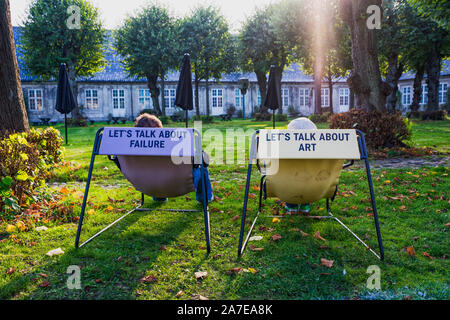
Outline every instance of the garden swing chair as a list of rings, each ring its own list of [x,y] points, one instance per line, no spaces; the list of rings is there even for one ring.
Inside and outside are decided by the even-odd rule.
[[[138,128],[110,127],[100,129],[96,134],[83,201],[75,243],[75,248],[82,247],[132,213],[138,211],[151,211],[155,210],[173,212],[203,212],[204,217],[207,253],[210,253],[210,225],[206,186],[205,166],[202,160],[202,147],[200,133],[194,129],[166,128]],[[116,156],[123,175],[141,195],[140,204],[113,222],[81,244],[79,243],[82,227],[94,165],[95,157],[99,155],[106,155],[112,161]],[[200,167],[201,174],[202,210],[170,209],[161,209],[143,208],[146,195],[157,198],[171,198],[181,196],[194,191],[193,165]]]
[[[322,199],[326,199],[326,207],[328,215],[319,216],[318,218],[329,219],[336,221],[354,237],[369,251],[379,259],[384,261],[384,252],[380,230],[376,204],[364,134],[358,130],[260,130],[253,135],[248,170],[238,250],[238,256],[242,256],[258,218],[262,212],[262,201],[268,197],[276,197],[287,203],[294,204],[304,204],[317,202]],[[330,204],[335,198],[337,194],[339,179],[342,170],[353,165],[355,160],[363,160],[365,164],[374,220],[378,241],[379,253],[377,253],[331,212]],[[252,167],[254,162],[261,173],[258,212],[244,241],[244,235]],[[350,161],[346,165],[344,159]]]

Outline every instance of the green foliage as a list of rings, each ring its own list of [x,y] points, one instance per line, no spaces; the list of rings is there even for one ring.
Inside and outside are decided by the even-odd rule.
[[[286,114],[276,114],[275,117],[275,121],[280,122],[284,122],[288,121],[288,115]]]
[[[45,184],[45,179],[49,178],[53,166],[61,161],[61,150],[62,138],[59,132],[53,128],[48,128],[44,130],[39,130],[33,129],[27,133],[12,134],[0,140],[0,210],[7,212],[17,212],[20,205],[26,204],[28,200],[33,196],[33,191]]]
[[[24,55],[25,66],[29,73],[44,80],[49,80],[58,76],[60,63],[66,63],[69,70],[69,75],[73,81],[78,76],[90,76],[101,70],[106,64],[103,54],[106,41],[106,32],[103,28],[99,18],[97,9],[85,0],[34,0],[29,9],[29,13],[24,22],[22,42],[22,48]],[[71,5],[77,5],[80,9],[81,18],[81,29],[68,29],[67,22],[72,14],[67,12]]]
[[[418,9],[419,13],[423,16],[431,19],[437,23],[448,31],[450,30],[450,23],[448,18],[450,15],[450,2],[447,0],[435,0],[431,1],[427,0],[407,0],[414,8]]]
[[[157,86],[158,76],[161,80],[169,70],[176,68],[181,60],[181,53],[179,45],[179,36],[177,26],[173,18],[169,16],[167,9],[156,5],[145,8],[135,17],[129,17],[115,34],[116,46],[117,51],[122,57],[122,61],[129,75],[138,77],[147,78],[150,91],[153,103],[158,115],[162,114],[158,98],[160,94],[160,90]]]
[[[229,105],[226,111],[226,113],[227,115],[232,116],[236,113],[236,107],[233,105]]]
[[[353,109],[350,111],[345,113],[335,114],[331,116],[329,121],[331,129],[358,129],[365,133],[367,145],[373,149],[399,147],[404,146],[404,142],[408,140],[411,136],[412,125],[409,121],[404,119],[400,113],[389,113],[376,111],[368,112],[361,109]]]
[[[313,114],[308,117],[309,119],[310,120],[315,123],[324,123],[328,122],[330,115],[330,113],[324,113],[320,114]]]
[[[205,124],[209,124],[214,122],[215,118],[212,116],[207,116],[201,115],[203,116],[197,116],[197,115],[193,117],[193,120],[196,121],[201,121]]]

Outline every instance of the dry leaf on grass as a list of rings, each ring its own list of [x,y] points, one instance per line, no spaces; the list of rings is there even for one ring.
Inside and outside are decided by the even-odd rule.
[[[11,274],[15,273],[16,269],[14,268],[9,268],[7,272],[6,273],[7,275],[11,275]]]
[[[416,255],[415,250],[413,246],[408,247],[406,249],[406,253],[407,251],[408,255],[415,257],[416,257]]]
[[[234,268],[227,271],[226,273],[230,275],[235,274],[240,274],[242,272],[242,268],[238,267],[236,268]]]
[[[316,231],[318,232],[315,232],[314,237],[316,239],[323,240],[321,241],[326,241],[326,239],[325,239],[321,236],[320,231]]]
[[[274,219],[273,217],[272,223],[279,223],[282,221],[280,219],[275,217]]]
[[[424,257],[431,259],[435,259],[435,257],[432,257],[429,253],[425,252],[422,253]]]
[[[209,300],[209,298],[203,296],[198,294],[196,294],[192,296],[192,299],[195,300]]]
[[[182,290],[180,290],[176,295],[177,298],[182,296],[183,294],[184,296],[184,291]]]
[[[310,236],[308,235],[310,234],[303,232],[301,229],[300,231],[301,235],[304,237]]]
[[[251,251],[258,251],[256,252],[260,251],[262,251],[265,249],[263,248],[258,248],[253,245],[250,245],[249,248]]]
[[[259,272],[257,269],[253,268],[248,268],[248,271],[253,274],[255,274]]]
[[[334,260],[329,260],[322,258],[321,259],[321,265],[326,267],[331,268],[333,266],[334,262]]]
[[[278,241],[278,240],[282,239],[282,236],[278,234],[276,234],[272,236],[272,238],[274,241]]]
[[[197,280],[206,278],[208,275],[208,273],[206,272],[195,272],[195,277]]]
[[[143,283],[153,283],[159,281],[156,278],[156,277],[149,275],[151,276],[146,276],[140,279],[140,282]]]
[[[39,286],[43,288],[51,287],[51,285],[49,281],[45,281],[43,282],[39,285]]]
[[[52,250],[48,252],[47,253],[46,255],[50,257],[57,255],[61,255],[65,253],[64,252],[61,248],[57,248],[57,249]]]

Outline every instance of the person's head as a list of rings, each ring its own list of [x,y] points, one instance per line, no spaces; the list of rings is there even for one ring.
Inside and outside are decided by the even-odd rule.
[[[161,128],[163,127],[162,123],[156,116],[148,114],[149,113],[143,113],[143,114],[139,116],[136,120],[135,125],[135,127],[146,127]]]
[[[288,129],[292,130],[293,129],[313,130],[317,129],[316,125],[310,120],[308,118],[304,117],[300,117],[291,121],[288,126]]]

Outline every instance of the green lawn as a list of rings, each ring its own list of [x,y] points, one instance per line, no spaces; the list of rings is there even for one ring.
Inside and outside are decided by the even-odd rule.
[[[216,199],[211,205],[212,253],[206,257],[202,215],[156,212],[135,213],[83,248],[74,250],[74,242],[77,224],[48,223],[48,231],[17,233],[12,240],[0,226],[0,272],[0,299],[189,299],[198,294],[213,299],[289,299],[374,298],[399,299],[409,296],[415,299],[449,299],[448,252],[449,195],[448,167],[422,168],[418,170],[404,169],[374,170],[373,175],[385,249],[386,260],[382,263],[369,253],[335,222],[308,219],[299,215],[287,217],[275,224],[270,218],[260,219],[253,235],[263,236],[262,240],[249,243],[263,251],[247,250],[241,258],[237,259],[237,247],[242,203],[247,168],[245,164],[211,165],[210,174]],[[88,210],[82,240],[86,239],[123,214],[122,209],[133,208],[140,196],[105,157],[98,157]],[[369,196],[364,170],[347,170],[341,175],[340,192],[332,207],[333,212],[369,243],[371,247],[376,248],[376,236],[369,208]],[[58,191],[63,186],[70,192],[62,198],[66,205],[74,204],[74,215],[79,214],[95,132],[101,124],[84,128],[69,128],[70,145],[66,147],[65,160],[72,163],[66,168],[56,170],[53,190]],[[434,146],[442,152],[449,152],[450,121],[436,122],[416,122],[413,127],[413,145],[418,146]],[[220,122],[204,126],[204,130],[213,127],[223,131],[231,127],[245,129],[271,127],[271,123],[236,120],[231,122]],[[381,291],[366,290],[367,268],[377,264],[381,269]],[[81,266],[81,290],[68,290],[66,269],[71,265]],[[163,208],[200,208],[195,199],[195,193],[169,201]],[[269,213],[284,212],[273,198],[265,202],[264,210]],[[325,201],[313,205],[313,215],[325,214]],[[63,256],[47,257],[46,252],[61,247],[65,252]],[[251,199],[249,207],[249,223],[256,213],[256,199]],[[258,173],[254,170],[251,193],[257,195]],[[332,268],[321,266],[321,258],[334,261]],[[194,274],[199,271],[207,271],[207,277],[197,281]],[[145,276],[153,276],[157,281],[148,283],[139,281]],[[415,256],[407,254],[406,247],[414,247]],[[318,230],[325,241],[312,237]],[[232,268],[242,268],[242,272],[229,274]],[[277,242],[271,238],[276,234],[283,236]],[[204,147],[208,148],[209,140],[205,136]],[[147,197],[147,205],[153,206],[151,199]],[[287,123],[278,123],[281,129]],[[299,230],[310,235],[304,237]]]

